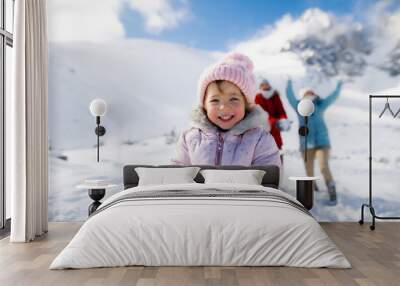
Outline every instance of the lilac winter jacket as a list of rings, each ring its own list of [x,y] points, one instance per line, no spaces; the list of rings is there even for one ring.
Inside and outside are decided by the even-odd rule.
[[[245,166],[258,165],[276,165],[280,167],[281,163],[278,149],[274,139],[269,132],[270,127],[267,122],[267,118],[268,114],[257,105],[242,120],[229,130],[225,132],[219,131],[217,127],[209,121],[202,108],[197,108],[193,110],[191,118],[191,128],[182,133],[177,144],[177,156],[172,160],[172,164],[181,165],[241,165]]]

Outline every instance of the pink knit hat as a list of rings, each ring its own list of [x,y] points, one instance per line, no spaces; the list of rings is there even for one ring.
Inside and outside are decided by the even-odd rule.
[[[257,92],[255,80],[253,74],[253,64],[249,57],[242,54],[233,52],[228,54],[220,61],[205,70],[200,76],[198,84],[198,90],[199,106],[203,108],[205,93],[206,89],[211,82],[218,80],[225,80],[233,83],[239,87],[246,98],[246,99],[250,106],[254,104],[254,98]]]

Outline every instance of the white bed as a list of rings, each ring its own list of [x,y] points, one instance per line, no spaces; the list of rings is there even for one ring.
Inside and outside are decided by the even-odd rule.
[[[150,186],[139,186],[125,190],[107,199],[93,216],[86,221],[72,240],[50,265],[50,269],[106,267],[135,265],[156,266],[279,266],[350,268],[350,263],[331,240],[313,217],[298,206],[299,202],[292,197],[276,189],[263,186],[231,184],[209,184],[190,183]],[[176,190],[176,195],[169,197],[134,197],[145,192],[155,193]],[[215,192],[238,193],[242,195],[214,196]],[[205,195],[201,196],[179,195],[178,191],[185,193],[197,192]],[[264,193],[260,193],[260,197],[252,197],[252,192],[264,192],[268,198],[264,198]]]

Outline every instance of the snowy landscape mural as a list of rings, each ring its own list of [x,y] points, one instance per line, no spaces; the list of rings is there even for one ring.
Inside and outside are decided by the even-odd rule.
[[[175,152],[175,144],[180,133],[188,127],[190,112],[196,101],[197,80],[203,69],[229,51],[239,51],[249,56],[254,61],[256,78],[266,77],[279,92],[289,118],[293,123],[290,131],[282,133],[284,161],[281,189],[295,195],[295,183],[287,177],[305,175],[304,165],[299,150],[297,113],[289,105],[285,93],[287,79],[292,78],[296,92],[304,86],[312,86],[321,97],[328,95],[339,79],[345,81],[340,97],[325,113],[332,147],[330,166],[337,185],[338,205],[326,206],[327,194],[323,180],[318,181],[320,192],[316,192],[313,214],[319,221],[358,221],[360,214],[360,205],[368,200],[368,94],[400,94],[400,7],[395,1],[351,1],[346,11],[322,5],[319,1],[297,1],[307,3],[300,7],[287,1],[269,5],[283,5],[271,21],[267,16],[250,32],[243,23],[243,31],[237,26],[231,27],[235,32],[232,37],[228,28],[218,45],[212,27],[208,28],[211,44],[203,34],[194,40],[191,35],[198,33],[196,22],[212,22],[213,14],[197,15],[201,10],[194,1],[154,1],[154,7],[144,1],[124,0],[116,1],[100,0],[75,1],[55,0],[49,2],[49,158],[50,162],[49,219],[53,221],[78,221],[87,219],[87,208],[91,201],[86,191],[75,187],[85,179],[102,177],[112,181],[118,186],[107,190],[106,197],[122,190],[122,167],[127,164],[169,164]],[[373,111],[373,177],[374,203],[378,214],[384,216],[399,216],[400,202],[400,116],[393,118],[387,115],[378,118],[386,100],[374,100]],[[101,120],[107,131],[101,139],[100,162],[96,162],[95,118],[89,113],[89,103],[96,98],[103,98],[108,104],[107,114]],[[246,9],[256,13],[262,2],[255,1],[254,8],[247,2]],[[400,99],[389,101],[394,111],[400,109]],[[205,7],[214,5],[212,1],[201,1]],[[323,177],[315,164],[316,176]]]

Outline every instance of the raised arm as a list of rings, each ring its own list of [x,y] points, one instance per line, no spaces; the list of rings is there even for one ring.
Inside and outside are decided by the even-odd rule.
[[[336,87],[334,91],[324,99],[322,99],[321,108],[324,109],[325,109],[337,99],[340,93],[342,85],[342,81],[338,81]]]
[[[292,81],[290,78],[287,83],[286,92],[287,97],[290,105],[296,110],[297,110],[297,107],[299,100],[296,99],[293,89]]]

